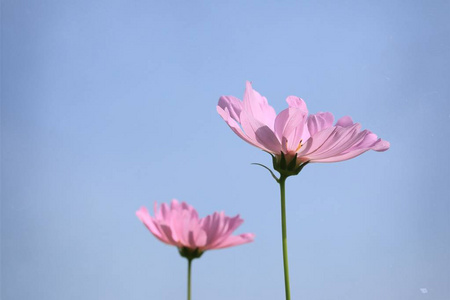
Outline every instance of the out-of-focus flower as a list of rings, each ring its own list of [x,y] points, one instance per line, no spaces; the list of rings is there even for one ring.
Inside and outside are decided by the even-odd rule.
[[[154,207],[154,217],[151,216],[145,207],[141,207],[136,213],[137,216],[157,239],[167,244],[178,247],[181,255],[188,258],[195,258],[199,257],[207,250],[226,248],[252,242],[254,238],[254,234],[248,233],[237,235],[231,235],[244,221],[239,216],[229,217],[222,212],[216,212],[203,218],[199,218],[197,211],[191,206],[184,202],[179,203],[175,198],[171,203],[170,206],[164,203],[158,208],[156,201]]]
[[[261,149],[274,155],[278,162],[282,156],[287,164],[295,158],[296,166],[308,162],[336,162],[351,159],[369,150],[382,151],[389,149],[390,143],[381,139],[369,130],[361,130],[361,124],[353,122],[349,116],[341,118],[334,124],[334,116],[328,112],[321,112],[309,115],[306,104],[302,99],[295,96],[289,96],[286,100],[289,106],[277,115],[274,109],[268,104],[267,99],[251,88],[251,83],[247,81],[243,102],[232,96],[224,96],[220,97],[217,108],[218,113],[238,136],[247,142]]]

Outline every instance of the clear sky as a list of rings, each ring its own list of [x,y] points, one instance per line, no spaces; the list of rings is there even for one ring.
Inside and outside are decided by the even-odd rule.
[[[256,162],[270,165],[270,156],[238,139],[216,112],[216,103],[222,94],[242,97],[246,80],[251,80],[255,89],[268,98],[278,112],[286,107],[285,98],[291,94],[304,98],[311,112],[330,111],[337,118],[348,115],[392,144],[389,151],[381,153],[370,152],[350,161],[331,164],[309,164],[299,176],[287,179],[287,212],[292,298],[298,300],[443,300],[450,299],[450,38],[450,1],[207,1],[38,1],[2,0],[1,7],[1,298],[5,300],[185,299],[187,263],[174,248],[158,242],[135,217],[136,209],[176,198],[196,206],[201,216],[223,210],[229,215],[240,213],[245,222],[237,232],[255,232],[256,238],[253,244],[208,252],[193,263],[193,300],[271,300],[284,298],[278,187],[266,170],[249,164]]]

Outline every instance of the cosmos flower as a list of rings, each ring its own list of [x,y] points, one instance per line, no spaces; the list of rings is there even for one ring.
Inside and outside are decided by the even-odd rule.
[[[163,203],[158,210],[157,202],[154,206],[154,218],[150,215],[145,207],[141,207],[136,213],[137,216],[155,237],[164,243],[178,247],[181,255],[190,258],[195,258],[199,257],[207,250],[226,248],[252,242],[254,238],[254,234],[248,233],[237,235],[231,235],[244,221],[239,216],[229,217],[222,212],[216,212],[203,218],[199,218],[197,211],[191,206],[184,202],[179,203],[175,198],[170,205]]]
[[[369,150],[382,151],[389,149],[389,142],[382,140],[369,130],[361,130],[361,124],[353,122],[349,115],[340,119],[334,124],[334,116],[328,112],[322,112],[308,115],[308,110],[304,100],[295,96],[289,96],[286,100],[289,106],[277,115],[274,109],[268,104],[267,99],[253,89],[251,83],[247,81],[243,102],[233,96],[221,96],[216,110],[234,132],[242,139],[252,145],[272,154],[278,159],[283,155],[288,163],[295,158],[297,165],[307,162],[338,162],[353,158]]]
[[[288,177],[299,173],[306,164],[313,162],[338,162],[353,158],[369,150],[386,151],[390,146],[389,142],[382,140],[369,130],[361,130],[361,125],[353,122],[351,118],[347,116],[340,119],[334,124],[334,116],[328,112],[321,112],[309,115],[307,107],[303,100],[295,96],[289,96],[286,100],[289,107],[277,115],[274,109],[268,104],[267,99],[253,89],[251,83],[247,82],[244,97],[242,101],[233,96],[221,96],[216,110],[234,132],[242,139],[250,144],[271,154],[274,169],[281,174],[278,178],[269,167],[256,163],[269,170],[272,176],[280,186],[283,259],[286,300],[291,300],[290,291],[287,242],[286,209],[285,182]]]

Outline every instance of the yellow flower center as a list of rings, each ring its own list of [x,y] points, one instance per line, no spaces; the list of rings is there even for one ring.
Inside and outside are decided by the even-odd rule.
[[[299,144],[295,152],[297,152],[301,149],[302,145],[302,140],[300,140]]]

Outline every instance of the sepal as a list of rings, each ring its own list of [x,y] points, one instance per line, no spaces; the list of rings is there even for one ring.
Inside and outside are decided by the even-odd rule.
[[[199,258],[203,255],[204,251],[199,250],[199,248],[193,249],[185,247],[180,247],[179,249],[178,247],[179,253],[182,257],[188,258],[186,259],[190,260],[198,258]]]
[[[309,163],[309,161],[298,164],[297,161],[297,153],[287,162],[286,156],[283,152],[278,156],[272,156],[273,160],[273,168],[280,173],[281,176],[286,178],[290,176],[296,175],[300,174],[299,173],[303,168],[305,166]]]

